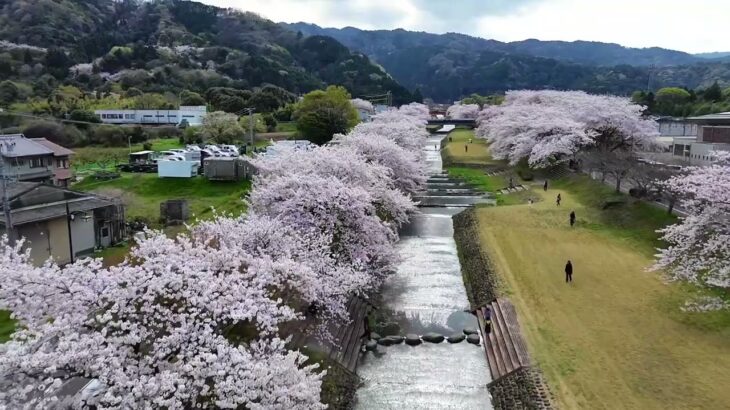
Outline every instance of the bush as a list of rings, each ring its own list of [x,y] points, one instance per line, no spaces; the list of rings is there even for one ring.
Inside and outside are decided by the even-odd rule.
[[[140,96],[144,94],[140,89],[132,87],[133,88],[129,88],[124,94],[124,98],[132,98]]]
[[[89,141],[90,144],[100,145],[110,147],[120,147],[128,144],[127,136],[121,127],[111,126],[97,126],[94,130]]]
[[[143,145],[143,150],[148,151],[152,150],[152,143],[146,142]]]
[[[272,132],[276,131],[276,128],[278,123],[276,119],[270,114],[266,114],[264,115],[263,116],[263,120],[266,126],[267,132]]]
[[[62,146],[71,146],[74,141],[68,137],[64,128],[60,123],[47,121],[37,121],[31,123],[23,129],[23,134],[29,138],[45,138],[53,142]]]
[[[124,128],[124,131],[127,138],[131,143],[138,143],[146,141],[149,139],[149,136],[145,129],[140,126],[135,126],[130,128]]]
[[[520,178],[525,181],[530,181],[534,180],[535,176],[533,171],[528,169],[519,169],[518,168],[517,173]]]
[[[188,144],[199,144],[203,142],[203,137],[201,132],[199,128],[191,127],[186,129],[181,137],[183,143]]]
[[[171,138],[177,138],[182,134],[182,130],[176,127],[172,126],[166,126],[164,127],[160,127],[149,129],[150,138],[154,139]]]
[[[76,109],[78,110],[73,110],[70,114],[70,119],[76,121],[88,122],[93,123],[101,123],[101,121],[94,112],[86,110]]]

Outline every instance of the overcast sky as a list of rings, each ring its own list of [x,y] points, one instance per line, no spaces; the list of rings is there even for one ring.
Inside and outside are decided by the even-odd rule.
[[[690,52],[730,51],[730,1],[726,0],[463,0],[201,0],[206,3],[256,12],[274,21],[295,22],[304,21],[327,27],[353,26],[364,29],[390,29],[399,28],[437,33],[456,32],[505,41],[535,38],[542,40],[587,40],[618,43],[629,47],[647,47],[656,46]]]

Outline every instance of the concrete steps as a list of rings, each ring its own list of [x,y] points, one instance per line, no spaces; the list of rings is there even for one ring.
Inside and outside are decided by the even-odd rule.
[[[528,187],[524,185],[520,184],[521,185],[515,185],[514,187],[510,188],[504,188],[497,191],[501,194],[508,194],[516,192],[524,191],[528,189]]]
[[[493,381],[498,379],[524,367],[530,366],[530,360],[526,345],[520,331],[514,307],[507,299],[499,298],[489,304],[491,311],[491,332],[487,333],[486,328],[486,320],[484,314],[484,309],[477,309],[477,316],[482,337],[485,342],[484,347]]]

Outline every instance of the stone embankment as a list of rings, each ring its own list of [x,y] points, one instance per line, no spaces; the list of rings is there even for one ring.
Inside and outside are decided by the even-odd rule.
[[[493,380],[488,386],[495,409],[551,409],[555,407],[541,372],[530,360],[517,324],[516,313],[508,309],[506,315],[499,307],[504,305],[511,308],[509,303],[502,299],[498,302],[498,279],[488,255],[482,250],[479,238],[478,222],[475,209],[470,208],[454,216],[454,236],[457,246],[468,297],[473,309],[477,311],[480,319],[480,328],[484,337],[485,349],[488,359]],[[496,317],[492,317],[488,326],[483,308],[489,306]],[[521,354],[528,357],[520,359]]]

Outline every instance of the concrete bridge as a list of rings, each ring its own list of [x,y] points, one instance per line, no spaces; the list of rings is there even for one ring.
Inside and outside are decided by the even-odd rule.
[[[472,119],[428,119],[428,125],[441,125],[439,126],[448,125],[453,125],[457,126],[460,125],[467,126],[472,128],[476,128],[476,120]]]

